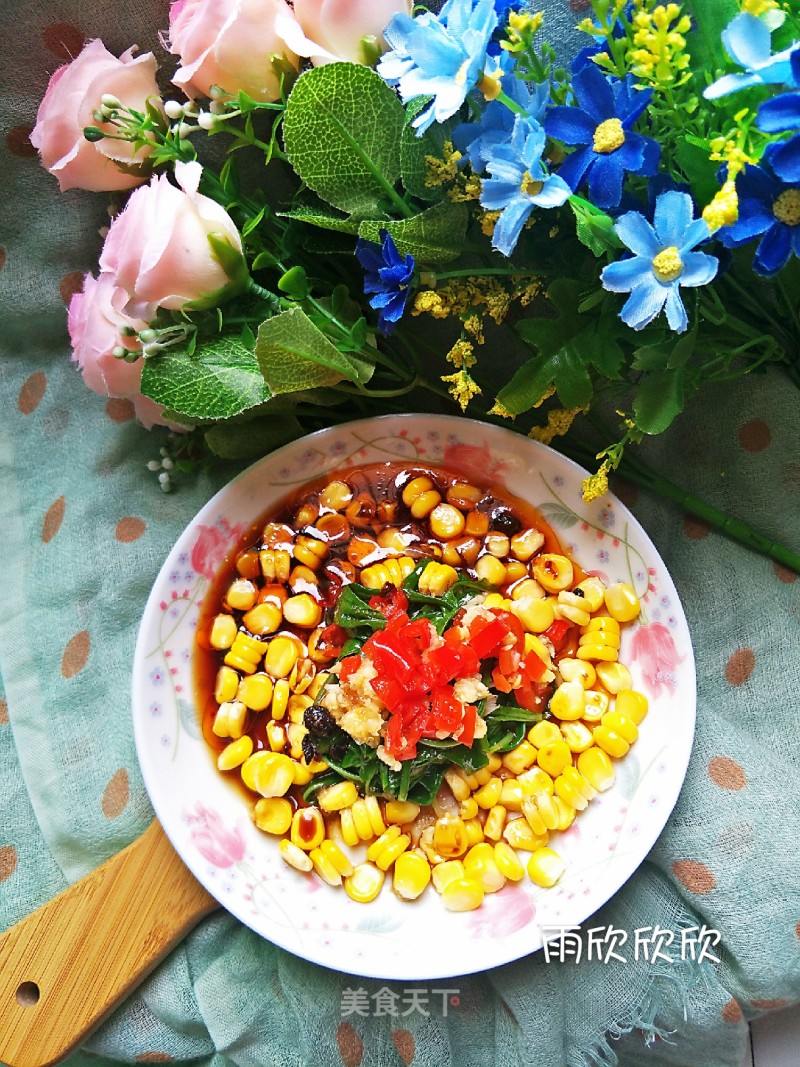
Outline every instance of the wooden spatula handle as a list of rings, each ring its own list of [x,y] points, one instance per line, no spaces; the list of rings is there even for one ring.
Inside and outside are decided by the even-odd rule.
[[[181,862],[156,820],[139,839],[0,936],[0,1063],[15,1067],[48,1067],[72,1051],[202,917],[219,906]]]

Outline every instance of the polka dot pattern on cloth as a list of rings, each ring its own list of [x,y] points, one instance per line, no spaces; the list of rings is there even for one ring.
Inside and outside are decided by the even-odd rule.
[[[716,882],[714,876],[707,866],[695,860],[683,860],[672,863],[672,871],[677,880],[690,892],[700,895],[704,895],[716,888]]]
[[[735,999],[731,998],[725,1005],[722,1010],[721,1015],[724,1021],[731,1024],[738,1024],[742,1022],[743,1018],[743,1014],[739,1005]]]
[[[128,804],[130,793],[130,785],[128,772],[125,768],[121,768],[112,776],[105,789],[101,802],[101,809],[104,816],[108,819],[114,819],[120,816]]]
[[[135,411],[133,403],[130,400],[122,398],[111,398],[107,401],[105,409],[108,417],[112,422],[119,424],[125,423],[131,421],[135,416]]]
[[[18,398],[18,406],[21,413],[25,415],[30,415],[35,411],[44,396],[47,384],[46,375],[41,371],[36,371],[26,378],[21,387]]]
[[[74,271],[65,275],[61,280],[59,284],[59,293],[62,303],[68,306],[73,296],[83,290],[84,274],[80,271]]]
[[[8,150],[16,156],[25,158],[37,156],[37,151],[31,143],[30,138],[33,127],[26,125],[18,125],[10,128],[7,133],[5,139]]]
[[[5,699],[0,699],[0,725],[7,724],[9,720],[8,715],[8,707],[7,703]]]
[[[59,530],[63,521],[66,507],[65,497],[61,496],[52,503],[45,514],[42,525],[41,540],[45,543],[49,543],[55,537]]]
[[[343,1020],[339,1025],[336,1032],[336,1043],[344,1067],[359,1067],[363,1058],[363,1043],[358,1033],[351,1024]]]
[[[83,32],[70,23],[61,22],[49,25],[42,32],[42,40],[47,50],[63,62],[68,62],[76,57],[84,47],[86,38]]]
[[[772,435],[767,423],[760,419],[753,419],[739,426],[738,439],[741,446],[746,452],[756,453],[764,451],[771,443]]]
[[[14,846],[8,845],[0,847],[0,883],[7,881],[17,868],[17,852]]]
[[[68,642],[63,653],[61,669],[64,678],[69,679],[78,674],[85,666],[89,656],[91,645],[91,640],[88,631],[82,630],[75,634]]]
[[[146,529],[146,523],[140,518],[133,516],[126,516],[118,521],[115,530],[115,536],[116,540],[122,543],[130,543],[139,539],[144,533]]]
[[[740,686],[748,680],[755,669],[756,661],[755,653],[749,648],[742,648],[733,653],[729,658],[725,668],[725,679],[733,686]]]
[[[392,1030],[392,1040],[398,1053],[406,1067],[412,1064],[416,1050],[415,1040],[413,1035],[409,1030],[403,1029]]]
[[[708,774],[712,781],[721,788],[726,790],[735,791],[742,789],[747,785],[747,777],[743,768],[734,760],[726,756],[720,756],[710,759],[708,766]]]

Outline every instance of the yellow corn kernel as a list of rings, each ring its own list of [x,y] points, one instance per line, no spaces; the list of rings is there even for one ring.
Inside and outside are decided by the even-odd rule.
[[[253,812],[253,821],[258,828],[265,832],[277,835],[282,835],[288,831],[292,823],[293,811],[291,803],[284,798],[262,798],[256,802]]]
[[[378,800],[373,796],[367,796],[364,800],[365,809],[372,828],[373,834],[377,836],[385,832],[387,828],[383,818]]]
[[[298,641],[288,636],[279,635],[271,640],[267,649],[264,663],[265,669],[274,679],[288,678],[298,659],[300,652],[300,646]]]
[[[329,857],[319,848],[314,848],[308,854],[314,869],[319,876],[329,885],[336,887],[342,884],[342,876],[331,861]]]
[[[385,819],[388,824],[397,824],[401,826],[409,824],[416,818],[420,811],[420,806],[412,802],[408,801],[388,800],[385,806]]]
[[[590,801],[596,796],[596,792],[590,784],[575,767],[569,766],[554,780],[554,789],[556,794],[569,805],[579,811],[584,810]]]
[[[549,837],[549,833],[538,834],[534,832],[525,818],[518,818],[507,822],[502,838],[513,848],[528,851],[533,851],[546,845]]]
[[[472,847],[464,858],[465,873],[468,878],[474,878],[482,887],[485,893],[491,893],[499,891],[505,884],[506,878],[500,871],[495,861],[494,846],[485,842]]]
[[[418,587],[421,593],[433,596],[441,596],[451,588],[458,578],[458,572],[451,566],[432,561],[425,568],[420,575]]]
[[[508,811],[520,811],[522,802],[525,795],[522,787],[519,782],[513,779],[506,779],[503,783],[500,800],[502,806]]]
[[[542,633],[551,626],[555,618],[553,604],[550,599],[539,599],[531,597],[522,597],[511,602],[510,609],[528,632],[537,634]]]
[[[502,594],[493,592],[488,594],[484,599],[483,606],[488,609],[496,608],[505,609],[510,608],[510,603]]]
[[[287,742],[287,737],[283,726],[278,722],[272,720],[267,723],[265,731],[267,740],[269,747],[272,752],[281,752],[285,749]]]
[[[419,837],[418,846],[424,853],[432,865],[443,864],[446,859],[438,853],[433,846],[434,825],[428,825],[422,832]]]
[[[218,704],[222,704],[233,700],[236,696],[239,683],[239,677],[236,671],[227,666],[221,666],[217,674],[215,684],[214,697]]]
[[[411,514],[414,518],[419,520],[430,516],[435,509],[441,502],[441,496],[436,490],[432,489],[418,495],[410,505]]]
[[[433,846],[437,853],[447,858],[455,858],[463,855],[468,846],[468,840],[466,828],[463,821],[457,815],[445,814],[437,819],[434,827]]]
[[[253,742],[251,736],[244,735],[230,742],[219,754],[217,760],[217,766],[220,771],[232,770],[240,766],[249,758],[253,750]]]
[[[525,798],[522,807],[522,814],[535,834],[543,835],[550,831],[558,830],[559,812],[553,796],[545,792],[541,792]]]
[[[282,720],[286,713],[290,693],[288,681],[285,679],[278,679],[274,684],[273,693],[273,697],[271,705],[271,715],[274,720]]]
[[[293,594],[309,593],[313,594],[318,589],[318,578],[314,571],[310,568],[302,564],[297,564],[292,570],[288,580],[288,584]]]
[[[258,591],[253,582],[245,578],[237,578],[230,585],[225,596],[228,606],[232,609],[246,611],[251,608],[255,604]]]
[[[578,681],[584,689],[590,689],[595,685],[597,678],[596,668],[588,661],[571,658],[562,658],[557,665],[563,681]]]
[[[587,643],[585,644],[579,644],[576,654],[578,659],[594,662],[596,664],[600,662],[613,662],[617,660],[618,656],[618,649],[605,644]]]
[[[523,740],[516,748],[505,754],[502,758],[502,763],[505,768],[515,774],[522,773],[536,762],[537,750],[529,741]]]
[[[549,703],[549,710],[557,719],[570,721],[579,719],[583,716],[586,702],[585,691],[581,683],[577,681],[563,682],[555,691]]]
[[[533,576],[548,593],[557,593],[572,586],[574,575],[573,565],[567,557],[560,554],[546,553],[537,557],[533,562],[532,566]]]
[[[624,690],[630,690],[633,684],[631,673],[627,666],[619,662],[611,663],[597,663],[597,674],[602,684],[609,693],[616,694]]]
[[[483,828],[483,835],[493,841],[499,841],[502,835],[505,825],[507,810],[504,806],[497,804],[490,809],[487,815]]]
[[[340,827],[342,839],[346,845],[353,847],[359,844],[361,839],[355,827],[352,809],[343,809],[340,813]]]
[[[529,796],[542,791],[553,794],[553,779],[540,766],[535,766],[524,772],[518,776],[517,780],[522,790],[524,796]]]
[[[497,777],[491,777],[489,781],[473,794],[475,800],[478,805],[485,810],[489,809],[499,802],[502,790],[502,780]]]
[[[583,597],[584,605],[586,610],[591,613],[596,611],[604,604],[604,598],[605,586],[599,578],[593,576],[585,579],[576,586],[574,591]]]
[[[294,760],[294,785],[302,787],[308,784],[312,779],[315,772],[301,760]]]
[[[494,861],[501,874],[507,879],[514,882],[519,881],[524,877],[525,868],[514,849],[506,841],[498,841],[494,847]]]
[[[417,498],[423,493],[431,491],[435,487],[433,482],[428,476],[419,476],[410,480],[405,486],[402,491],[402,499],[403,503],[410,507]]]
[[[646,716],[648,708],[648,701],[646,696],[638,691],[628,688],[617,691],[615,703],[615,710],[624,714],[638,726]]]
[[[605,605],[609,615],[620,623],[629,622],[637,618],[641,609],[640,601],[633,588],[628,582],[617,582],[607,587],[604,594]]]
[[[224,657],[224,663],[232,668],[234,668],[244,674],[251,674],[255,672],[257,664],[248,659],[236,654],[231,648]]]
[[[240,576],[246,578],[253,579],[259,576],[260,570],[257,551],[253,550],[245,550],[236,558],[236,569]]]
[[[555,618],[562,619],[580,626],[586,625],[591,617],[589,613],[581,607],[557,602],[554,606],[554,612]],[[560,592],[559,597],[563,596],[565,592]],[[566,594],[571,596],[573,594]]]
[[[559,735],[559,739],[540,747],[537,756],[537,762],[539,767],[554,779],[572,762],[572,753],[563,738]]]
[[[393,873],[392,889],[404,900],[415,900],[424,892],[431,880],[431,867],[424,855],[416,851],[411,852],[405,851],[396,860]]]
[[[527,598],[534,599],[545,599],[547,594],[544,589],[533,579],[528,578],[515,584],[511,592],[511,596],[512,600],[518,600]]]
[[[429,522],[431,530],[434,536],[442,540],[449,540],[459,536],[463,533],[465,522],[464,514],[458,509],[449,503],[438,503],[429,514]],[[412,515],[415,510],[412,506]]]
[[[609,615],[599,615],[593,617],[587,625],[583,629],[584,634],[593,633],[600,630],[603,634],[620,636],[620,625],[618,621]]]
[[[553,800],[558,813],[558,821],[557,830],[562,831],[568,829],[575,819],[577,812],[572,806],[568,804],[559,796],[554,796]]]
[[[584,751],[591,747],[593,743],[591,730],[582,722],[565,722],[561,724],[561,732],[566,743],[572,753],[579,753]]]
[[[583,716],[584,721],[592,723],[599,722],[603,715],[608,711],[609,705],[609,698],[606,693],[595,690],[587,690],[586,695],[586,704]]]
[[[544,888],[549,888],[555,885],[563,875],[566,865],[560,856],[550,848],[540,848],[532,853],[527,865],[527,874],[535,884]]]
[[[307,695],[316,701],[322,690],[330,678],[330,674],[326,672],[316,674],[307,691]]]
[[[255,664],[259,663],[267,648],[267,643],[252,635],[239,630],[230,651],[236,655]]]
[[[287,703],[287,713],[289,721],[296,725],[303,724],[305,711],[313,704],[312,698],[304,694],[291,693]]]
[[[290,754],[293,760],[300,761],[303,757],[302,746],[302,742],[308,731],[303,723],[295,723],[290,721],[285,727],[287,737],[290,744]]]
[[[464,864],[459,860],[452,860],[437,864],[432,870],[432,882],[437,892],[442,893],[444,889],[450,882],[463,878],[465,874]]]
[[[361,903],[369,903],[377,897],[383,885],[385,877],[384,872],[370,863],[366,862],[354,867],[352,873],[344,879],[344,887],[348,896],[355,901]]]
[[[528,573],[526,564],[516,559],[511,559],[506,564],[506,585],[510,586],[526,578]]]
[[[396,824],[388,827],[386,831],[370,844],[367,850],[367,859],[374,862],[383,849],[393,841],[401,836],[401,829]]]
[[[629,744],[633,744],[638,739],[639,733],[636,723],[624,713],[618,710],[614,710],[606,713],[601,720],[601,725],[609,728],[624,738]]]
[[[342,850],[337,843],[329,839],[325,839],[319,847],[319,850],[338,872],[342,877],[349,877],[353,872],[353,866],[349,858]]]
[[[493,586],[500,586],[506,581],[506,568],[501,561],[490,553],[486,553],[479,558],[475,565],[475,571],[479,580],[484,581]]]
[[[237,626],[234,619],[231,615],[221,614],[215,617],[212,624],[209,637],[209,642],[214,649],[221,650],[229,649],[233,643],[237,632]]]
[[[601,748],[595,746],[578,755],[577,769],[595,790],[602,792],[608,790],[615,782],[615,771],[607,753]]]
[[[241,701],[235,700],[221,704],[216,714],[212,726],[213,733],[219,737],[229,737],[233,739],[239,739],[243,734],[247,713],[247,709]]]
[[[458,813],[460,818],[466,823],[468,821],[477,817],[479,809],[477,803],[472,796],[468,796],[465,800],[461,802]]]
[[[257,673],[242,679],[238,687],[237,699],[253,711],[259,712],[268,707],[272,700],[273,688],[272,680],[265,673]]]
[[[621,636],[618,631],[608,630],[587,630],[581,633],[579,640],[579,647],[590,646],[596,646],[609,648],[618,652],[621,642]]]
[[[502,757],[498,754],[493,752],[488,755],[487,769],[493,774],[502,768]]]
[[[277,754],[270,751],[263,750],[249,756],[241,766],[240,771],[243,783],[252,791],[257,792],[256,783],[256,779],[258,775],[268,762],[275,758]]]
[[[300,871],[307,872],[313,870],[313,864],[307,853],[302,850],[295,845],[288,839],[284,838],[278,844],[279,853],[284,861],[290,866]]]
[[[558,724],[550,720],[541,720],[528,731],[527,737],[529,742],[534,746],[538,748],[550,743],[561,740],[561,733]]]
[[[301,593],[287,599],[283,608],[283,614],[286,621],[295,626],[311,629],[315,627],[320,623],[322,616],[322,607],[309,593]]]
[[[484,898],[484,889],[480,883],[470,876],[450,881],[441,892],[443,906],[451,911],[460,912],[474,910],[480,907]]]
[[[398,858],[411,845],[411,839],[409,835],[402,834],[392,840],[387,844],[374,856],[370,857],[382,871],[386,871],[393,865]]]
[[[467,846],[468,848],[484,840],[484,828],[479,818],[474,817],[464,822],[467,834]]]
[[[343,781],[327,787],[319,791],[317,799],[320,808],[324,811],[332,812],[353,806],[358,799],[358,793],[355,784],[351,781]]]
[[[342,511],[352,500],[354,495],[348,484],[340,480],[334,480],[327,485],[319,494],[319,502],[322,507],[330,509],[334,511]]]
[[[266,635],[274,632],[280,626],[282,619],[282,612],[280,607],[273,602],[265,600],[254,607],[244,615],[242,620],[245,627],[252,633],[258,635]]]
[[[250,757],[242,766],[242,775],[248,785],[250,784],[245,778],[245,769],[261,755],[269,756],[268,761],[259,762],[255,765],[252,775],[253,789],[265,797],[271,797],[284,796],[294,783],[294,762],[286,755],[281,753],[263,752]]]
[[[373,829],[365,801],[364,799],[359,799],[348,809],[352,817],[355,830],[360,840],[365,841],[370,840],[377,835]]]
[[[499,558],[508,556],[510,549],[510,538],[505,534],[497,532],[491,532],[484,538],[484,547],[486,551]]]
[[[259,553],[259,561],[263,577],[269,581],[287,581],[291,570],[291,555],[287,550],[263,549]]]
[[[290,837],[293,844],[306,851],[310,851],[320,845],[325,837],[325,823],[321,812],[317,807],[309,806],[295,811],[292,818]]]
[[[510,540],[510,553],[519,561],[526,562],[532,558],[541,548],[544,544],[544,535],[537,528],[526,528],[513,535]]]

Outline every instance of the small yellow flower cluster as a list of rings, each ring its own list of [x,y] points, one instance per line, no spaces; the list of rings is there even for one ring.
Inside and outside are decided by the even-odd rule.
[[[778,9],[781,5],[775,0],[740,0],[740,7],[743,12],[750,14],[756,17],[760,17],[769,12]]]
[[[481,229],[484,235],[490,238],[494,236],[494,228],[501,215],[501,211],[493,211],[483,210],[479,217]]]
[[[484,344],[485,340],[483,329],[483,322],[481,318],[478,314],[467,315],[463,320],[463,326],[466,332],[473,336],[477,344]]]
[[[585,503],[590,503],[594,500],[604,495],[608,490],[608,475],[611,469],[611,462],[607,459],[603,461],[597,472],[582,481],[582,497]]]
[[[738,220],[738,196],[734,179],[728,178],[707,206],[702,210],[702,217],[707,223],[712,233],[724,226],[731,225]]]
[[[454,399],[460,406],[464,413],[470,401],[473,397],[481,394],[481,390],[466,370],[462,369],[452,375],[442,376],[441,381],[449,385],[449,390]]]
[[[458,164],[462,157],[461,153],[455,149],[453,143],[446,140],[443,145],[443,157],[439,158],[432,155],[426,155],[424,160],[426,173],[425,182],[426,187],[435,188],[454,181],[458,175]]]
[[[683,13],[681,5],[674,3],[653,5],[653,0],[635,0],[635,10],[632,20],[633,33],[632,44],[626,57],[633,75],[654,86],[674,86],[683,84],[690,75],[688,71],[690,57],[686,50],[686,33],[691,29],[691,18]]]
[[[447,194],[450,201],[456,203],[463,202],[478,201],[481,193],[481,179],[476,175],[459,172]]]
[[[581,406],[568,409],[560,408],[549,410],[547,418],[547,427],[533,427],[529,433],[529,437],[544,444],[550,444],[554,437],[561,436],[567,433],[578,414],[587,410],[586,408]]]
[[[729,133],[710,140],[711,153],[709,158],[714,161],[721,161],[727,163],[727,176],[729,180],[734,180],[737,175],[744,170],[746,164],[757,164],[757,158],[746,151],[742,143],[742,137],[736,130]],[[735,121],[740,122],[748,113],[746,109],[734,115]]]
[[[542,26],[544,16],[543,12],[521,12],[511,11],[506,29],[506,38],[500,42],[501,48],[513,54],[523,52],[529,48],[534,36]]]
[[[445,358],[454,365],[459,370],[472,366],[476,361],[474,354],[473,344],[464,338],[462,338],[455,342]]]
[[[435,318],[461,317],[466,328],[477,337],[481,331],[478,324],[472,320],[477,319],[482,308],[498,325],[502,322],[516,293],[509,292],[495,277],[470,276],[465,278],[450,280],[435,290],[421,290],[416,296],[411,315],[428,314]]]

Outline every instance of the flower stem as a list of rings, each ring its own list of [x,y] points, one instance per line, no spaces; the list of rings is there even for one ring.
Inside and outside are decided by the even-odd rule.
[[[525,116],[527,113],[524,107],[518,104],[510,97],[506,93],[501,91],[496,97],[497,101],[504,105],[515,114]]]
[[[539,277],[547,273],[543,271],[497,267],[489,267],[487,268],[467,268],[444,272],[424,271],[425,275],[434,277],[437,281],[460,277],[498,276]]]

